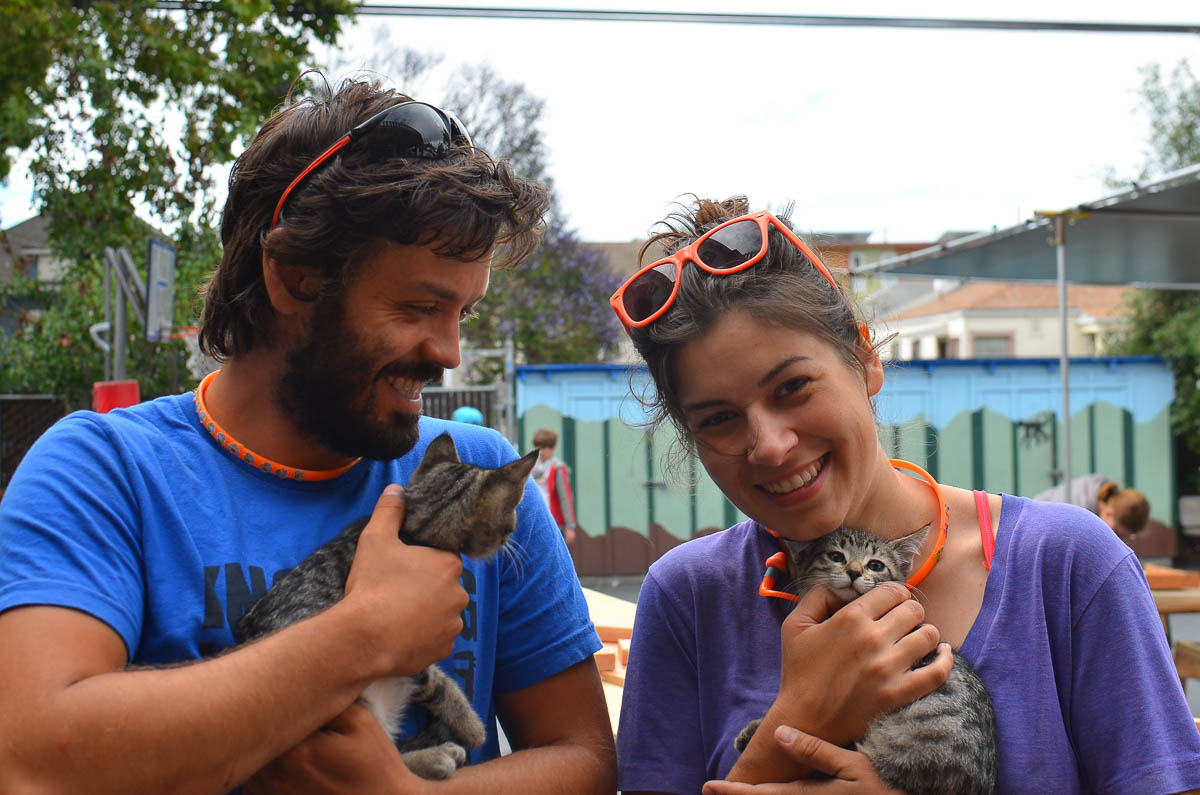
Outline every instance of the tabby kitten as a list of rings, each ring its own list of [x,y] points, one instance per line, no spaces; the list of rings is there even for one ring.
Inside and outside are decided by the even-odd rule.
[[[460,461],[452,437],[445,432],[431,442],[405,490],[405,516],[398,535],[405,543],[429,546],[478,558],[493,554],[507,542],[516,527],[516,509],[523,496],[527,479],[538,455],[536,450],[517,460],[491,471]],[[408,768],[425,779],[445,779],[466,762],[466,750],[481,746],[487,732],[459,687],[435,663],[413,677],[388,677],[374,681],[359,698],[394,740],[398,735],[408,704],[424,704],[431,716],[430,727],[399,747]],[[322,611],[341,599],[359,536],[367,522],[368,516],[350,525],[278,580],[267,593],[253,603],[236,627],[235,635],[239,643],[256,638]]]
[[[875,719],[855,748],[868,756],[884,783],[909,795],[989,795],[996,791],[998,732],[990,694],[970,663],[955,650],[954,665],[947,681],[937,690],[907,706]],[[886,581],[905,582],[931,525],[927,525],[914,533],[891,541],[861,530],[842,528],[809,543],[784,539],[795,588],[800,595],[823,583],[841,599],[849,601]],[[735,738],[735,747],[742,752],[761,721],[755,719]],[[915,667],[921,667],[933,661],[936,651],[922,659]]]

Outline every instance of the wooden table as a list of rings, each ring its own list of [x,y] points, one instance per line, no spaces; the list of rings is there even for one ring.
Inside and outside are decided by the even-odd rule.
[[[1170,643],[1171,635],[1167,617],[1172,613],[1200,612],[1200,588],[1182,588],[1180,589],[1172,589],[1152,590],[1152,595],[1154,599]]]
[[[1182,612],[1200,612],[1200,588],[1190,588],[1153,590],[1152,594],[1160,614],[1168,614]]]

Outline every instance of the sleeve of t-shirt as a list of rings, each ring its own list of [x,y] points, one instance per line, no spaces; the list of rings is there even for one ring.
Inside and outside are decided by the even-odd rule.
[[[110,625],[122,638],[128,650],[135,649],[143,619],[144,589],[141,574],[141,543],[136,496],[124,474],[125,469],[107,435],[92,414],[74,414],[58,422],[35,442],[18,467],[0,504],[0,611],[24,605],[46,605],[73,608],[87,613]]]
[[[693,623],[670,597],[671,589],[662,587],[653,568],[644,581],[639,595],[622,700],[617,742],[620,789],[627,791],[652,791],[692,795],[700,791],[706,779],[702,722],[698,711],[703,697],[699,692]]]
[[[495,673],[496,691],[503,693],[514,692],[542,681],[589,657],[602,647],[594,626],[570,556],[561,534],[535,484],[530,479],[526,484],[524,497],[518,509],[518,526],[511,543],[513,554],[503,556],[499,612],[500,622]]]
[[[1200,787],[1200,739],[1178,677],[1157,611],[1136,557],[1131,554],[1119,562],[1078,617],[1072,632],[1075,664],[1069,718],[1070,730],[1080,764],[1091,790],[1098,793],[1173,793]]]

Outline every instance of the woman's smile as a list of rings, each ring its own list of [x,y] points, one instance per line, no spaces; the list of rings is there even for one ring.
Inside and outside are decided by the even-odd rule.
[[[782,478],[761,483],[760,487],[772,494],[785,495],[812,483],[822,470],[824,464],[825,456]]]

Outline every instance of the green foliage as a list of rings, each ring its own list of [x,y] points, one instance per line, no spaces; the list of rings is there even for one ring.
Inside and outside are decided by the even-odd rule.
[[[1200,291],[1176,290],[1137,290],[1124,309],[1128,326],[1112,348],[1118,353],[1159,355],[1171,360],[1176,380],[1176,395],[1171,411],[1181,492],[1200,493],[1200,396]],[[1167,79],[1158,65],[1144,67],[1142,89],[1143,107],[1150,121],[1149,153],[1140,178],[1150,178],[1200,162],[1200,85],[1187,62],[1180,62]]]
[[[89,326],[104,319],[104,283],[102,259],[90,257],[76,262],[62,283],[48,283],[18,275],[10,284],[0,284],[0,305],[7,305],[20,327],[11,335],[0,332],[0,360],[6,364],[0,371],[0,393],[44,393],[59,396],[67,410],[90,406],[92,384],[105,376],[104,352],[90,339]],[[193,386],[185,366],[188,351],[182,338],[154,344],[145,340],[142,326],[130,310],[127,361],[128,377],[136,377],[143,397],[180,392]],[[188,224],[179,230],[174,315],[175,329],[195,323],[200,302],[196,292],[221,252],[213,226]],[[141,225],[138,243],[130,247],[136,263],[144,270],[149,238],[145,225]]]
[[[1143,170],[1143,176],[1162,174],[1200,162],[1200,87],[1187,61],[1181,61],[1171,72],[1170,78],[1164,77],[1160,65],[1154,64],[1144,67],[1142,88],[1143,108],[1149,117],[1150,131],[1148,160]]]
[[[162,229],[171,229],[180,257],[175,289],[182,322],[190,322],[194,291],[219,256],[213,228],[213,167],[231,161],[234,147],[251,135],[284,95],[315,42],[332,43],[356,4],[351,0],[216,0],[176,12],[157,9],[154,2],[4,0],[0,7],[0,180],[8,174],[15,151],[30,151],[30,169],[41,211],[49,216],[53,255],[74,264],[60,291],[18,282],[5,288],[5,296],[23,306],[40,306],[34,326],[0,343],[6,361],[18,362],[3,383],[67,396],[72,403],[98,377],[96,351],[85,328],[101,319],[100,258],[105,247],[129,246],[136,260],[144,260],[148,228],[138,215]],[[145,343],[130,342],[129,374],[141,380],[143,396],[161,392],[173,345],[141,350]]]
[[[1123,309],[1127,322],[1122,336],[1113,345],[1114,352],[1125,354],[1149,354],[1161,356],[1170,361],[1175,375],[1176,393],[1171,409],[1171,422],[1176,441],[1177,468],[1181,493],[1200,493],[1200,405],[1200,292],[1185,290],[1142,290],[1135,290]]]

